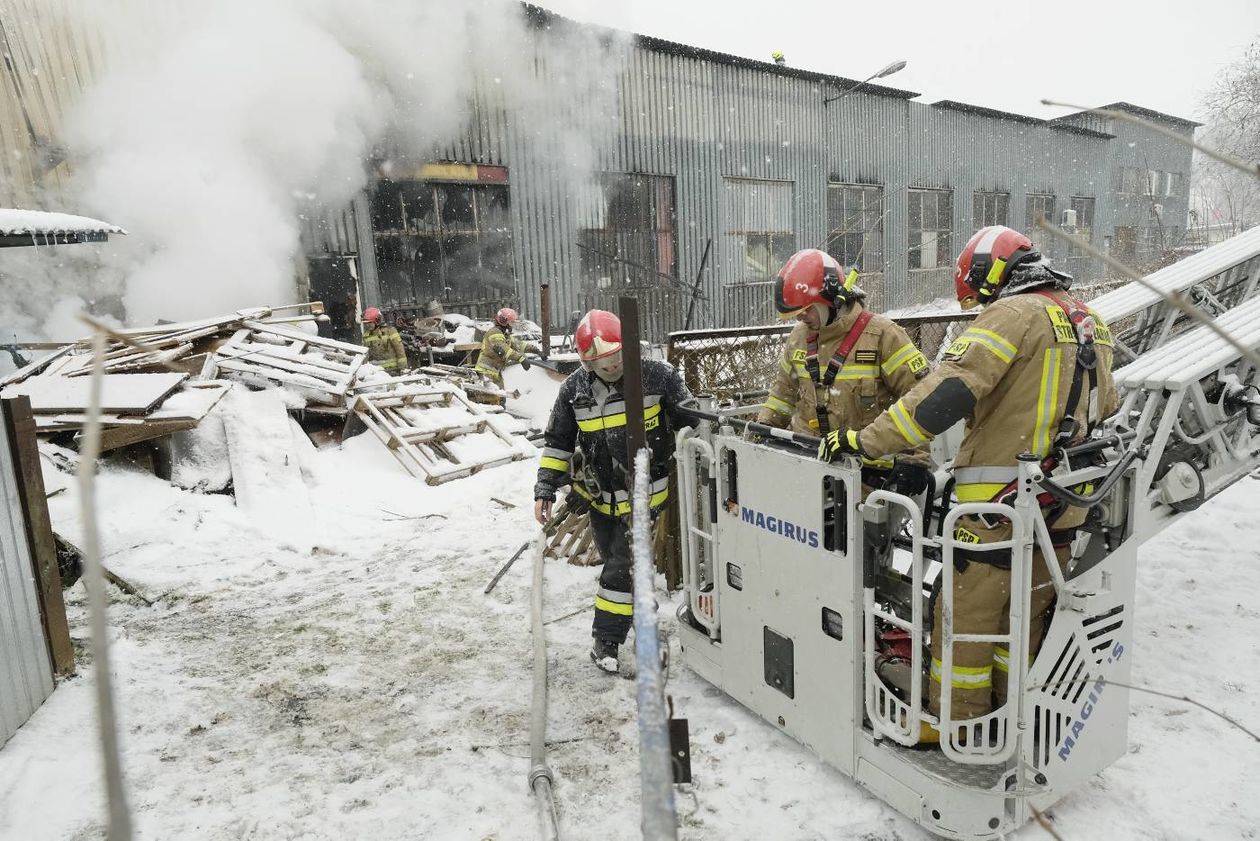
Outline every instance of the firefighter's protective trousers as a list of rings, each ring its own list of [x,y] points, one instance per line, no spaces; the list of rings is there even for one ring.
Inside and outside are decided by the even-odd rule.
[[[632,573],[632,558],[625,521],[621,518],[607,516],[592,509],[589,513],[590,522],[597,549],[603,562],[595,602],[595,613],[592,632],[593,637],[620,645],[626,640],[633,618]]]
[[[970,560],[961,572],[955,571],[953,579],[953,600],[954,634],[1008,634],[1011,593],[1011,570],[992,563]],[[998,706],[1005,704],[1010,661],[1008,648],[992,643],[954,643],[952,673],[947,680],[952,685],[951,719],[958,720],[974,718],[991,712],[994,695]],[[1043,636],[1048,610],[1055,598],[1053,582],[1040,550],[1034,549],[1031,574],[1031,600],[1028,643],[1029,663],[1036,657]],[[929,710],[934,715],[939,715],[942,689],[947,679],[943,673],[941,636],[943,599],[938,597],[934,603],[929,692]],[[956,537],[983,543],[1010,539],[1010,524],[994,529],[985,528],[976,518],[963,517],[958,521],[967,534]],[[1056,561],[1062,570],[1070,558],[1070,546],[1056,547]],[[975,555],[1000,556],[1001,563],[1009,563],[1010,552],[996,551]]]

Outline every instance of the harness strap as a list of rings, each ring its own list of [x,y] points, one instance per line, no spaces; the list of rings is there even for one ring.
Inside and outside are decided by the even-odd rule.
[[[818,358],[818,332],[812,333],[807,337],[807,354],[805,366],[815,387],[816,410],[819,428],[819,437],[825,437],[830,431],[830,423],[826,399],[826,395],[873,315],[871,311],[863,309],[829,361],[826,374],[820,376],[820,368]]]
[[[1060,424],[1055,443],[1061,445],[1086,436],[1093,430],[1096,421],[1090,414],[1088,403],[1086,409],[1086,422],[1084,430],[1080,430],[1074,414],[1078,407],[1085,379],[1089,380],[1089,394],[1097,388],[1097,352],[1095,347],[1093,318],[1083,304],[1073,298],[1065,301],[1045,289],[1036,291],[1060,307],[1069,318],[1075,329],[1078,349],[1074,369],[1063,418]]]

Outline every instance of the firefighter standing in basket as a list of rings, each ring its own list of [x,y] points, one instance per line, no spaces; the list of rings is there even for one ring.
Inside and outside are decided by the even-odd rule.
[[[631,556],[627,530],[631,508],[627,454],[621,323],[615,313],[591,309],[577,326],[575,342],[583,366],[568,377],[561,387],[549,419],[535,490],[535,517],[542,525],[549,521],[556,490],[571,483],[570,507],[577,512],[587,508],[596,546],[603,564],[594,606],[592,661],[604,672],[618,672],[617,648],[625,641],[633,619]],[[647,445],[650,451],[649,504],[654,516],[667,501],[675,431],[692,423],[679,409],[691,396],[677,371],[665,361],[642,360],[643,411]],[[575,453],[582,465],[574,469]]]
[[[815,248],[796,252],[779,271],[775,286],[775,305],[781,320],[796,318],[797,324],[787,338],[770,392],[757,419],[758,423],[822,437],[832,430],[864,427],[929,373],[928,361],[898,324],[864,307],[865,292],[856,284],[857,271],[847,272],[832,256]],[[889,487],[912,497],[926,490],[931,455],[921,444],[892,458],[864,462],[863,483],[866,487]]]
[[[1003,226],[989,226],[974,234],[959,256],[954,277],[957,297],[964,309],[985,304],[984,312],[947,349],[938,368],[865,428],[833,431],[822,443],[819,456],[830,460],[845,452],[875,458],[924,443],[965,418],[967,430],[954,463],[957,499],[962,503],[1006,499],[1016,486],[1018,455],[1028,451],[1045,460],[1055,447],[1081,442],[1098,423],[1118,409],[1118,399],[1112,376],[1112,338],[1100,316],[1068,293],[1072,278],[1052,268],[1025,235]],[[955,643],[952,674],[942,675],[940,633],[933,633],[928,709],[938,716],[943,683],[950,685],[953,721],[976,718],[1005,703],[1009,651],[991,643]],[[1010,551],[959,551],[954,554],[957,573],[953,579],[953,628],[959,634],[1006,634],[1010,599]],[[1047,610],[1056,594],[1040,550],[1033,549],[1029,658],[1038,652]],[[1060,567],[1069,560],[1071,543],[1087,512],[1080,508],[1058,508],[1043,498],[1043,510]],[[961,516],[953,539],[975,544],[1008,540],[1013,532],[1010,522]],[[919,741],[938,742],[939,731],[924,723]],[[940,629],[942,605],[938,598],[933,613],[933,628]]]

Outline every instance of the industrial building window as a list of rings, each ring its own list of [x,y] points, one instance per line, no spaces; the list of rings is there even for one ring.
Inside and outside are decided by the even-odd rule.
[[[1184,196],[1184,177],[1182,173],[1169,172],[1164,174],[1166,175],[1165,196],[1176,197]]]
[[[1054,224],[1055,196],[1048,194],[1037,194],[1029,193],[1026,198],[1026,213],[1025,217],[1027,230],[1027,234],[1032,237],[1037,224],[1041,219]]]
[[[793,182],[729,178],[723,178],[723,237],[721,257],[723,280],[729,285],[772,281],[780,268],[798,248],[793,221]]]
[[[991,192],[975,191],[973,205],[973,227],[978,228],[994,225],[1008,226],[1009,194],[1002,192]]]
[[[416,305],[434,298],[451,303],[515,299],[511,222],[506,168],[457,164],[432,164],[421,167],[413,180],[380,180],[371,198],[371,213],[382,301],[387,306]]]
[[[594,188],[586,201],[579,203],[578,240],[582,278],[589,283],[605,286],[615,279],[636,286],[656,286],[675,278],[677,268],[674,193],[673,177],[630,173],[602,173],[596,178]]]
[[[1086,242],[1090,241],[1094,222],[1095,197],[1088,197],[1072,196],[1070,200],[1070,208],[1075,214],[1075,223],[1076,233]]]
[[[933,269],[950,265],[953,258],[951,243],[951,235],[953,224],[952,191],[928,189],[910,189],[908,194],[909,208],[909,266],[910,270]]]
[[[1112,188],[1115,192],[1131,195],[1138,194],[1144,178],[1146,177],[1143,170],[1137,167],[1129,166],[1122,166],[1113,171],[1112,182]]]
[[[844,266],[857,268],[864,272],[881,272],[883,268],[883,187],[874,185],[832,183],[827,186],[828,222],[829,230],[825,250]]]

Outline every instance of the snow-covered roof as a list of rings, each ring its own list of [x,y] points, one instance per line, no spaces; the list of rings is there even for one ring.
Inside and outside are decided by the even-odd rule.
[[[105,241],[110,234],[127,234],[122,228],[97,219],[63,213],[24,209],[0,208],[0,247],[58,244]]]

